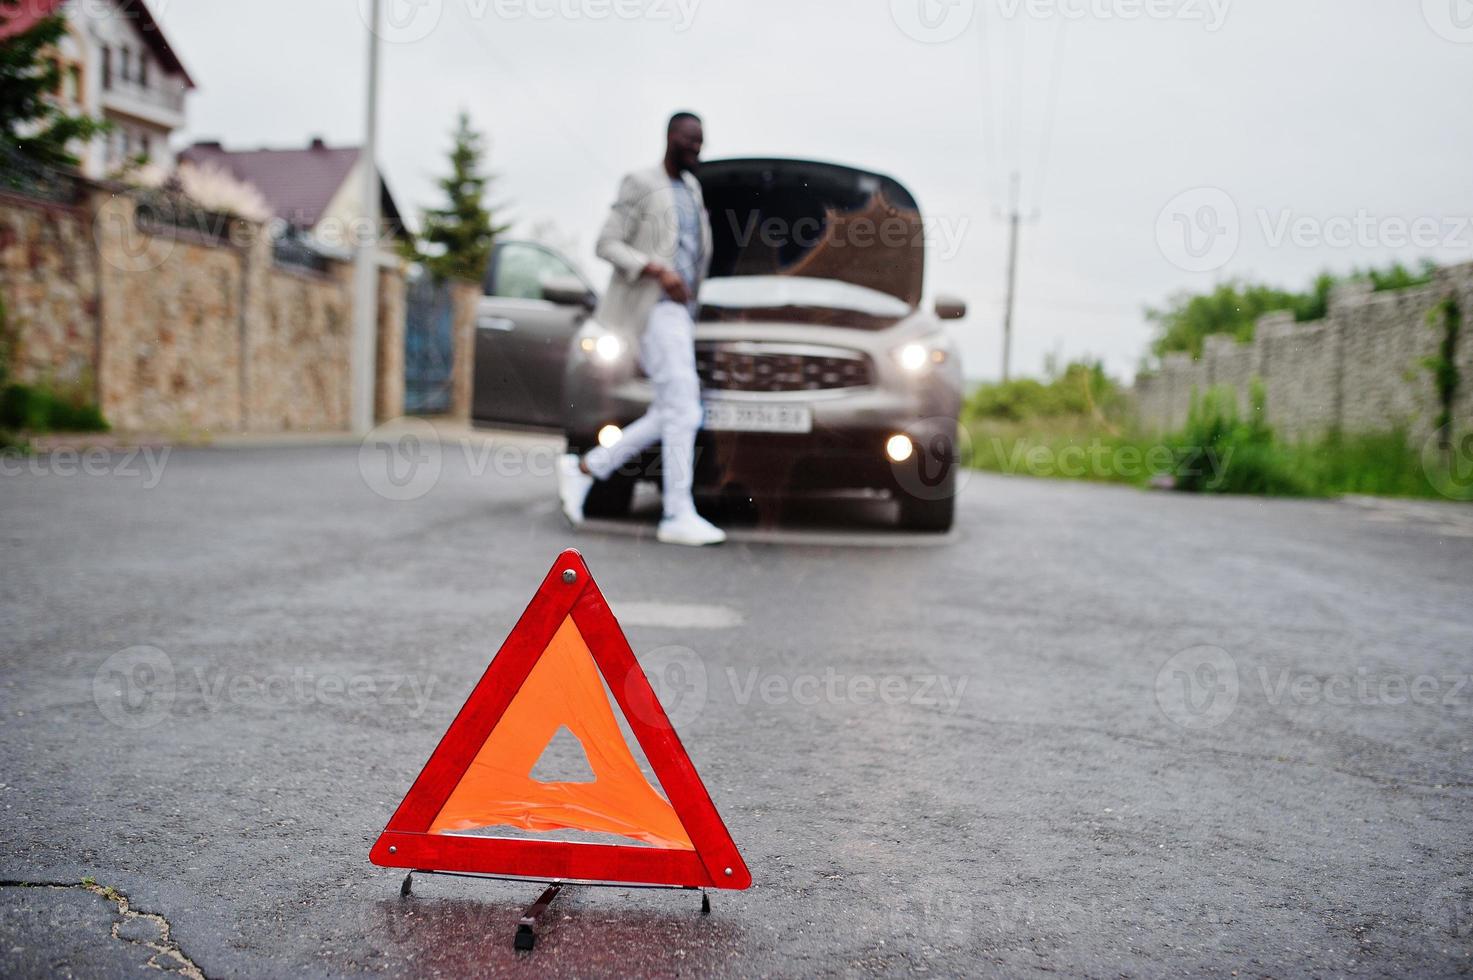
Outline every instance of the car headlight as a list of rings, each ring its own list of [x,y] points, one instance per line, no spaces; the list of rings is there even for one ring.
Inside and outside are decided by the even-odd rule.
[[[949,357],[950,347],[949,342],[944,333],[937,333],[914,340],[892,350],[892,355],[899,366],[909,374],[918,374],[935,366],[945,363]]]
[[[623,338],[601,326],[591,323],[584,331],[579,343],[580,349],[599,363],[609,365],[616,363],[624,356],[628,346]]]

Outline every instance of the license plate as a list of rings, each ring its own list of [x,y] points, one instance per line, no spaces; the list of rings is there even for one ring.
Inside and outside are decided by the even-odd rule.
[[[812,431],[812,409],[806,405],[752,404],[730,402],[710,401],[705,404],[704,426],[707,430],[804,434]]]

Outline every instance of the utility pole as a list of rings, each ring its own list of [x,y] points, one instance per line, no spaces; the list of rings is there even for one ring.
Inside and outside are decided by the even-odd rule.
[[[376,369],[378,268],[380,201],[377,161],[377,100],[378,96],[380,0],[372,0],[370,16],[366,110],[366,127],[359,168],[363,179],[360,232],[355,266],[354,295],[354,331],[350,350],[351,398],[351,427],[359,436],[368,433],[374,426]]]
[[[1006,302],[1003,329],[1002,379],[1005,383],[1010,380],[1010,367],[1012,344],[1012,334],[1016,288],[1017,258],[1021,219],[1019,208],[1020,184],[1020,176],[1016,171],[1011,175],[1010,190],[1010,207],[1008,218],[1010,225],[1010,237],[1007,281]]]

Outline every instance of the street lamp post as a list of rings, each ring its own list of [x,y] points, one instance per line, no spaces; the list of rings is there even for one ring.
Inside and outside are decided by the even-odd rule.
[[[378,93],[380,0],[371,0],[365,134],[359,168],[362,179],[362,219],[355,263],[354,298],[354,331],[350,354],[351,370],[351,426],[356,434],[366,434],[374,426],[376,369],[378,269],[380,202],[377,160],[377,101]]]

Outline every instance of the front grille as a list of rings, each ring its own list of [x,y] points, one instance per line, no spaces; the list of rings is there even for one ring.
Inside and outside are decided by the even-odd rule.
[[[713,390],[761,392],[811,391],[863,387],[872,383],[869,359],[858,351],[814,345],[766,344],[747,342],[708,342],[696,344],[696,367],[704,388]]]

